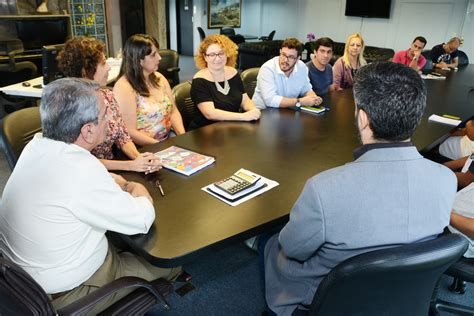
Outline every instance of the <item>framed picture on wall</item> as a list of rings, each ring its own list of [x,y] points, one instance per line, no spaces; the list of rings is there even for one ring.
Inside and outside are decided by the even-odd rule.
[[[208,29],[216,28],[220,28],[224,26],[239,27],[241,26],[241,0],[208,0]]]

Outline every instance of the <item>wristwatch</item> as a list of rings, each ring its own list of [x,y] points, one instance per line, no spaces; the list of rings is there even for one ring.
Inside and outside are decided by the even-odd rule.
[[[297,107],[301,107],[300,99],[298,98],[297,97],[295,106]]]

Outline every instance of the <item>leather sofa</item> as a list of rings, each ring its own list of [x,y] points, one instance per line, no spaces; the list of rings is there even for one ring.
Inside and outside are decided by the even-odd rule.
[[[395,53],[393,49],[387,48],[381,48],[370,46],[366,46],[364,50],[364,56],[368,63],[376,61],[387,61],[391,59]],[[344,51],[345,43],[334,42],[333,51],[333,56],[330,62],[332,66],[337,59],[343,55]],[[310,55],[314,52],[315,42],[305,42],[304,48],[307,53],[307,62],[310,58]]]
[[[268,60],[278,55],[283,40],[272,40],[272,41],[250,42],[245,42],[238,45],[239,54],[238,59],[238,68],[242,70],[255,67],[259,67]]]

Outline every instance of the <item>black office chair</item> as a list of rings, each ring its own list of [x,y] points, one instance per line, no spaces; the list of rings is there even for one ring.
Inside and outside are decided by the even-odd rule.
[[[463,257],[448,269],[445,274],[454,277],[453,282],[449,289],[453,292],[461,294],[465,294],[466,285],[466,281],[474,284],[474,258],[465,258]],[[436,312],[445,311],[457,314],[474,315],[474,307],[462,306],[462,305],[444,301],[442,300],[437,300],[435,306]]]
[[[465,66],[469,64],[469,59],[465,52],[458,50],[458,66]]]
[[[8,57],[8,62],[2,63],[0,65],[0,87],[2,87],[32,79],[37,76],[37,68],[35,64],[29,61],[16,62],[16,56],[24,51],[22,42],[18,39],[0,39],[0,55]],[[22,108],[34,105],[34,102],[31,98],[17,97],[10,96],[3,93],[0,94],[0,118],[4,117],[7,114]]]
[[[200,40],[203,41],[205,39],[206,35],[204,31],[201,27],[197,27],[199,35],[200,35]]]
[[[250,99],[251,97],[252,99],[257,83],[257,78],[260,67],[253,67],[255,68],[250,68],[245,70],[241,73],[241,77],[244,87],[245,92],[246,92]]]
[[[114,281],[61,309],[55,310],[48,296],[38,283],[27,273],[20,267],[4,257],[0,257],[0,315],[80,315],[85,313],[89,309],[106,297],[124,289],[138,289],[117,302],[100,314],[109,315],[143,315],[150,309],[154,307],[157,303],[161,303],[164,309],[169,310],[169,305],[157,289],[157,287],[167,281],[163,279],[159,279],[154,282],[149,282],[143,279],[135,277],[124,277]]]
[[[36,133],[41,132],[42,129],[40,115],[38,107],[31,107],[29,108],[21,109],[6,116],[2,121],[0,134],[4,147],[6,159],[12,171],[13,170],[20,155],[23,149]]]
[[[176,86],[172,90],[176,105],[182,117],[183,121],[184,129],[188,130],[189,125],[193,120],[198,110],[194,104],[191,98],[190,92],[191,88],[191,84],[190,80],[185,82],[181,83]]]
[[[229,26],[223,26],[220,30],[220,34],[229,36],[230,35],[234,35],[236,34],[234,28]]]
[[[276,32],[275,30],[274,30],[270,32],[268,36],[262,36],[258,39],[260,40],[265,41],[272,41]]]
[[[167,79],[171,87],[172,88],[179,83],[179,70],[180,72],[179,63],[179,56],[177,52],[173,50],[167,49],[161,49],[158,51],[161,57],[160,63],[158,71]]]
[[[228,36],[234,43],[238,45],[239,44],[245,42],[245,37],[244,39],[243,35],[237,34],[235,35],[228,35]]]
[[[426,62],[422,70],[429,70],[433,69],[433,64],[431,58],[431,50],[423,50],[421,54],[425,57],[426,61]]]
[[[295,310],[294,315],[360,315],[369,316],[374,315],[397,316],[401,315],[408,316],[428,315],[433,291],[438,280],[445,270],[460,258],[468,246],[467,240],[459,234],[452,234],[439,237],[433,240],[369,252],[347,259],[338,265],[323,279],[316,292],[309,311]]]

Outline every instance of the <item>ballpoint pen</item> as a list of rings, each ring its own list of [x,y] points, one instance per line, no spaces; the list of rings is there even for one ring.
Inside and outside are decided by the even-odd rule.
[[[165,195],[163,189],[159,180],[157,179],[155,183],[155,185],[159,188],[160,194],[164,197]]]

